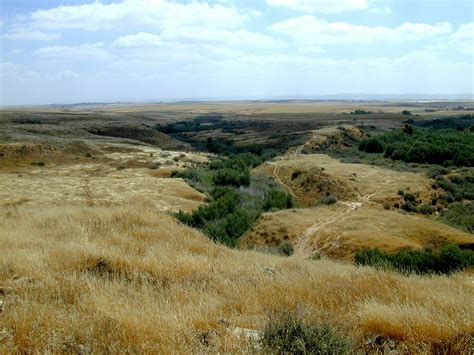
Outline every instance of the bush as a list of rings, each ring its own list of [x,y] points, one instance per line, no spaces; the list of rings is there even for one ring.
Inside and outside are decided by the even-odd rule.
[[[446,223],[470,233],[474,233],[474,202],[467,203],[457,203],[450,205],[448,209],[442,212],[442,220]]]
[[[345,336],[328,324],[310,323],[304,320],[299,316],[291,314],[284,314],[277,316],[272,316],[265,327],[261,341],[264,351],[269,352],[285,353],[308,354],[348,354],[351,344],[349,338]]]
[[[320,200],[321,203],[326,205],[330,205],[335,204],[339,201],[338,200],[337,196],[333,195],[328,195]]]
[[[153,170],[158,169],[160,168],[162,164],[159,162],[155,162],[151,164],[149,168],[149,169]]]
[[[414,128],[410,125],[402,128],[367,139],[361,141],[359,145],[359,150],[371,153],[377,153],[384,152],[384,156],[396,160],[402,160],[406,162],[435,164],[445,166],[455,165],[456,166],[474,166],[474,138],[472,132],[468,131],[459,131],[452,129]]]
[[[291,180],[295,180],[297,178],[302,174],[302,171],[299,169],[297,169],[293,171],[291,176]]]
[[[416,201],[416,197],[411,193],[407,192],[403,194],[403,197],[405,201],[415,202]]]
[[[422,250],[402,250],[392,254],[383,251],[377,248],[366,248],[356,253],[355,258],[356,264],[378,267],[391,268],[398,271],[411,273],[424,274],[449,274],[474,266],[474,251],[460,249],[458,245],[445,245],[437,254],[430,249]]]
[[[427,215],[430,215],[434,213],[435,212],[435,208],[431,205],[427,204],[422,204],[417,207],[417,212],[420,213]]]
[[[229,168],[224,168],[216,171],[213,177],[215,186],[216,185],[226,186],[224,185],[238,186],[236,187],[243,185],[247,186],[250,182],[250,175],[248,170],[241,172],[237,170]]]
[[[294,251],[294,249],[292,243],[288,241],[285,241],[279,244],[278,249],[279,254],[286,256],[289,256],[293,255]]]
[[[292,198],[289,194],[282,190],[277,188],[271,188],[266,194],[263,204],[263,210],[268,211],[274,209],[286,209],[291,208],[295,205]]]
[[[179,212],[174,214],[178,220],[192,227],[199,228],[214,241],[233,247],[237,245],[237,241],[264,211],[278,209],[284,209],[293,207],[293,198],[283,190],[273,187],[269,180],[255,178],[251,187],[247,189],[240,188],[244,186],[249,186],[251,181],[249,168],[262,162],[262,158],[250,153],[231,156],[225,159],[212,161],[209,166],[177,172],[173,175],[185,179],[195,187],[208,194],[207,204],[203,204],[191,213]]]
[[[384,147],[381,141],[374,137],[366,140],[361,141],[359,145],[359,150],[364,151],[370,153],[380,153],[384,152]]]

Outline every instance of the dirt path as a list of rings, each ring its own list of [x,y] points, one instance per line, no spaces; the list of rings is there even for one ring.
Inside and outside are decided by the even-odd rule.
[[[311,237],[320,229],[336,222],[340,222],[345,216],[351,212],[356,210],[361,207],[365,203],[369,202],[373,194],[368,195],[359,197],[358,202],[339,202],[346,205],[347,207],[343,212],[338,213],[331,218],[324,222],[315,223],[305,230],[301,235],[296,242],[294,250],[294,255],[298,257],[307,258],[313,255],[314,250],[312,250],[311,245]],[[333,243],[337,242],[337,240],[334,240]]]
[[[297,197],[297,196],[293,191],[290,186],[289,186],[283,182],[279,176],[279,172],[281,168],[281,163],[280,165],[277,161],[273,170],[273,175],[278,183],[282,185],[293,197]],[[289,158],[293,159],[297,157],[308,144],[316,137],[317,133],[316,131],[312,131],[312,136],[308,141],[301,145],[296,148],[294,152],[288,153]]]
[[[281,169],[281,165],[280,164],[276,164],[273,171],[273,174],[277,182],[283,186],[293,197],[297,197],[296,195],[291,188],[291,187],[284,183],[280,178],[278,174],[280,169]]]
[[[370,201],[370,198],[375,194],[371,194],[364,196],[360,196],[356,202],[349,202],[341,201],[340,203],[348,206],[345,210],[337,214],[324,222],[315,223],[305,230],[298,239],[295,245],[294,256],[306,258],[311,256],[314,252],[311,248],[311,238],[316,232],[322,228],[339,221],[351,212],[356,210],[366,203]],[[287,154],[290,159],[294,159],[301,154],[302,150],[316,138],[318,134],[318,130],[314,130],[310,139],[303,144],[299,146],[292,152]],[[279,173],[282,166],[279,162],[276,162],[273,171],[273,175],[278,183],[282,185],[293,197],[297,197],[291,188],[281,180]]]

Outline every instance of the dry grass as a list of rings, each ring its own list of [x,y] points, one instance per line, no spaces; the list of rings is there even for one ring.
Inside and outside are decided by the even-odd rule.
[[[356,252],[365,247],[376,247],[389,252],[394,252],[407,248],[439,247],[448,243],[464,245],[474,245],[474,240],[472,235],[421,215],[408,215],[393,211],[384,210],[379,204],[366,204],[360,207],[352,209],[343,203],[331,206],[322,206],[315,208],[286,210],[264,214],[250,230],[242,237],[240,245],[246,248],[272,246],[278,245],[285,240],[289,240],[296,245],[300,245],[302,236],[307,232],[307,240],[304,246],[307,250],[307,255],[321,255],[333,258],[339,258],[351,260]]]
[[[381,203],[388,201],[400,201],[399,190],[409,191],[419,195],[420,199],[425,200],[430,197],[431,190],[431,183],[427,177],[417,173],[401,172],[364,164],[354,164],[344,163],[325,154],[308,154],[310,155],[285,156],[278,160],[264,164],[253,170],[257,174],[274,176],[275,165],[280,166],[278,173],[280,180],[291,189],[304,206],[313,204],[323,195],[331,193],[346,201],[356,201],[358,196],[365,196],[370,195],[370,200]],[[297,179],[292,179],[292,173],[297,170],[301,171],[301,175]]]
[[[390,339],[391,346],[404,352],[429,352],[443,349],[452,353],[469,353],[472,339],[474,312],[472,302],[474,291],[472,278],[464,274],[447,277],[406,277],[397,274],[328,261],[309,261],[294,257],[286,258],[230,249],[216,245],[196,231],[180,225],[170,217],[150,209],[138,209],[134,207],[65,206],[36,208],[22,205],[12,213],[1,213],[0,283],[4,306],[0,318],[0,353],[23,352],[181,352],[252,351],[254,344],[231,329],[238,327],[260,330],[264,327],[267,312],[300,309],[310,320],[330,322],[352,336],[356,348],[368,351],[377,346],[366,340],[376,335],[381,348]]]
[[[88,156],[77,150],[71,151],[52,146],[16,143],[0,146],[0,150],[6,153],[0,160],[0,187],[0,205],[19,203],[38,206],[52,205],[61,206],[66,202],[72,204],[121,205],[131,203],[137,206],[175,211],[181,210],[190,211],[198,207],[206,197],[192,188],[182,180],[168,178],[173,170],[182,169],[189,164],[188,161],[201,162],[208,160],[204,154],[166,151],[150,146],[133,146],[126,144],[88,144],[78,145],[86,151],[94,153]],[[31,166],[33,160],[45,161],[45,166]],[[157,162],[161,164],[159,169],[150,170],[151,166]]]

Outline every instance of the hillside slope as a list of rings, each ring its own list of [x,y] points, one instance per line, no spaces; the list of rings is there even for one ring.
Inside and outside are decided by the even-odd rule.
[[[131,205],[127,207],[69,206],[38,208],[23,206],[11,211],[1,210],[0,217],[0,274],[2,310],[0,314],[0,353],[25,352],[189,352],[250,351],[257,346],[246,334],[257,334],[265,325],[268,313],[297,310],[313,321],[326,321],[340,328],[354,339],[353,348],[368,351],[395,349],[405,352],[444,351],[454,353],[467,353],[472,343],[474,308],[471,301],[474,297],[473,279],[466,274],[443,277],[404,276],[388,272],[329,261],[315,261],[266,255],[254,252],[233,250],[215,244],[195,230],[180,225],[171,217],[151,209],[138,209]]]
[[[467,246],[474,249],[474,237],[470,234],[420,215],[410,215],[397,212],[384,210],[379,204],[367,204],[359,207],[354,204],[339,203],[332,206],[323,205],[315,208],[288,210],[266,213],[257,222],[240,240],[240,246],[244,248],[265,247],[277,246],[282,242],[287,240],[292,242],[295,246],[295,255],[308,257],[313,255],[352,260],[355,253],[365,247],[376,247],[389,252],[395,252],[402,249],[431,247],[436,248],[449,243]]]

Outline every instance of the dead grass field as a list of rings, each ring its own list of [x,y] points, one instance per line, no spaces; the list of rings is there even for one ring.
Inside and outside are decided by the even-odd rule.
[[[207,159],[206,154],[166,151],[150,146],[135,146],[124,144],[83,144],[91,156],[86,157],[84,153],[64,151],[54,146],[47,146],[36,144],[18,144],[4,145],[1,148],[6,154],[0,167],[0,197],[1,205],[12,206],[23,204],[39,206],[71,204],[82,205],[124,205],[128,204],[165,211],[191,211],[201,204],[205,196],[192,188],[181,179],[169,178],[170,172]],[[30,162],[39,161],[45,162],[45,166],[32,166]],[[150,165],[161,164],[158,170],[150,170]]]
[[[430,202],[432,190],[430,180],[421,173],[401,172],[365,164],[347,164],[323,154],[299,154],[303,148],[335,133],[334,129],[327,128],[313,132],[313,137],[304,145],[293,150],[273,161],[264,164],[254,169],[253,174],[271,176],[291,193],[301,206],[310,207],[264,214],[240,240],[240,246],[244,248],[274,247],[285,241],[291,241],[295,248],[295,255],[300,257],[323,256],[333,258],[351,260],[356,252],[365,247],[377,247],[390,253],[407,248],[439,247],[447,243],[466,245],[474,245],[471,235],[438,222],[432,218],[410,215],[384,209],[384,203],[403,203],[402,197],[398,194],[398,190],[411,191],[419,200]],[[335,205],[314,207],[323,198],[328,195],[336,195],[340,201]]]
[[[409,102],[403,103],[391,101],[369,101],[365,100],[357,101],[334,100],[330,101],[319,100],[311,101],[285,100],[287,101],[233,101],[189,102],[137,104],[75,105],[68,105],[56,108],[48,107],[17,108],[17,111],[29,110],[60,113],[69,111],[78,112],[90,111],[100,113],[113,113],[117,114],[130,113],[174,113],[197,114],[215,112],[250,115],[254,114],[303,113],[337,113],[350,112],[356,109],[361,109],[367,111],[397,113],[407,109],[414,113],[442,114],[449,108],[450,112],[461,113],[465,111],[454,111],[453,108],[460,106],[471,108],[474,104],[470,101],[464,102],[444,102],[440,101],[426,102]],[[425,112],[429,108],[434,112]]]
[[[387,211],[377,204],[367,204],[351,207],[343,202],[336,205],[292,210],[286,210],[264,214],[260,219],[242,238],[240,242],[241,247],[246,248],[276,246],[286,240],[290,241],[296,246],[295,255],[308,257],[316,255],[339,259],[352,260],[355,253],[366,246],[376,247],[389,252],[394,252],[407,248],[418,248],[431,247],[436,248],[449,243],[464,245],[474,245],[473,237],[469,234],[423,216],[403,214],[395,211]]]
[[[57,207],[34,207],[22,206],[12,214],[1,213],[0,294],[2,309],[0,316],[0,353],[27,352],[107,353],[130,352],[249,352],[259,348],[244,334],[257,334],[264,326],[268,312],[299,310],[310,320],[329,322],[351,336],[354,342],[353,348],[362,352],[443,353],[468,354],[472,349],[474,309],[472,302],[474,295],[473,279],[465,274],[435,277],[403,276],[399,274],[324,260],[314,261],[293,257],[287,258],[229,249],[215,244],[195,230],[180,225],[170,217],[150,209],[138,209],[134,206],[121,207],[71,206],[64,205]]]
[[[420,196],[422,200],[430,197],[431,184],[428,178],[419,173],[400,172],[370,165],[344,163],[325,154],[317,154],[299,155],[289,154],[277,160],[264,164],[254,170],[254,174],[261,174],[275,177],[275,171],[280,181],[296,196],[299,202],[305,206],[313,205],[321,198],[331,193],[346,201],[355,201],[363,196],[370,196],[371,201],[382,203],[386,201],[397,201],[401,198],[397,194],[399,190],[409,191]],[[300,175],[296,177],[292,176],[295,171],[300,171]]]

